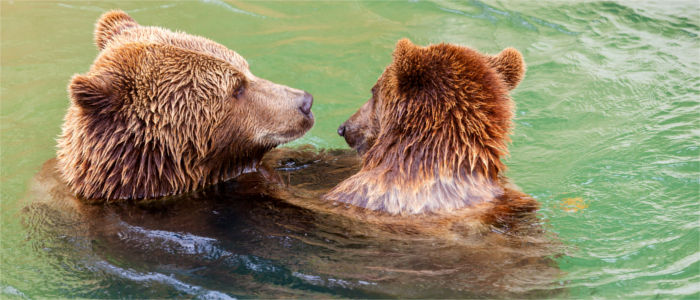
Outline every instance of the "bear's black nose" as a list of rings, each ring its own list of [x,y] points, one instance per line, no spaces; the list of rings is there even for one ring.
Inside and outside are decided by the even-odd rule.
[[[301,112],[308,116],[309,115],[311,114],[311,109],[313,102],[313,97],[310,93],[306,92],[305,92],[303,96],[302,102],[299,108]]]
[[[344,136],[345,130],[345,124],[343,124],[338,128],[337,132],[340,136]]]

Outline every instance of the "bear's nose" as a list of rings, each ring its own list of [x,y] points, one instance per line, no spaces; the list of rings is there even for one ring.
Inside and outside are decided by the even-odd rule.
[[[307,116],[311,114],[311,109],[313,102],[313,97],[310,93],[306,92],[305,92],[303,96],[302,102],[299,108],[301,112]]]
[[[344,136],[345,132],[345,124],[343,124],[338,128],[337,132],[340,136]]]

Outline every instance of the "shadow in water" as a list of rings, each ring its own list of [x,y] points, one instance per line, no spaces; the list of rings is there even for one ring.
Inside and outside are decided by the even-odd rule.
[[[48,161],[33,182],[23,218],[29,232],[29,239],[38,253],[48,251],[57,268],[66,268],[66,260],[77,266],[65,276],[90,277],[92,289],[74,289],[72,296],[153,297],[187,296],[224,298],[229,296],[280,297],[300,296],[313,297],[331,296],[373,298],[396,297],[542,297],[563,293],[556,282],[561,275],[552,258],[562,250],[554,237],[546,233],[535,215],[527,218],[516,228],[473,228],[465,218],[465,223],[420,217],[391,217],[354,210],[320,200],[320,195],[358,170],[359,160],[350,150],[316,150],[312,148],[274,150],[265,157],[262,172],[245,174],[236,179],[197,192],[154,200],[93,205],[80,202],[71,195],[55,170],[55,160]]]

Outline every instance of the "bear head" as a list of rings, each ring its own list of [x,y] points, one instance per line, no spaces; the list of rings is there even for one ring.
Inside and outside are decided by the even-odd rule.
[[[329,199],[347,202],[363,207],[395,213],[418,213],[457,208],[490,199],[502,192],[497,183],[499,174],[506,168],[499,159],[507,153],[507,145],[514,105],[508,94],[509,90],[515,88],[524,76],[525,66],[521,54],[513,48],[507,48],[495,56],[485,55],[467,47],[450,44],[441,44],[419,47],[404,39],[397,43],[392,62],[385,70],[372,89],[372,97],[338,129],[338,133],[345,138],[348,144],[362,155],[362,168],[360,172],[339,185],[325,197]]]
[[[278,145],[300,137],[312,127],[314,119],[310,110],[313,99],[309,93],[265,80],[252,74],[245,59],[235,52],[209,39],[156,27],[141,26],[123,11],[112,11],[103,15],[96,24],[95,41],[100,52],[87,74],[74,75],[69,85],[70,106],[66,115],[57,151],[59,169],[73,192],[86,199],[131,199],[150,198],[186,192],[231,178],[254,167],[265,152]]]

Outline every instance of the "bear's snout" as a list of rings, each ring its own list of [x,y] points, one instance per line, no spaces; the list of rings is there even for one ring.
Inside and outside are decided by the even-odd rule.
[[[363,130],[362,127],[358,127],[356,123],[352,122],[352,120],[348,120],[340,125],[337,131],[338,134],[344,138],[346,142],[351,148],[356,150],[360,154],[364,153],[368,149],[367,138],[366,134]]]

